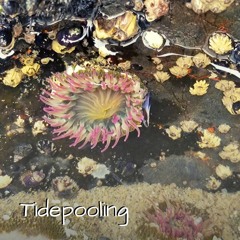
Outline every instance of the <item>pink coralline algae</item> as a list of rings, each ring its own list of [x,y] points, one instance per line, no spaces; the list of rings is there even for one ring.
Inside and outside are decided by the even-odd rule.
[[[128,140],[129,132],[135,130],[140,134],[139,128],[144,118],[142,110],[142,106],[147,92],[145,88],[140,84],[140,80],[137,76],[126,73],[121,73],[96,67],[90,70],[83,67],[77,67],[72,73],[66,72],[53,74],[48,80],[51,90],[49,91],[44,90],[40,98],[47,106],[43,110],[48,114],[44,118],[49,125],[54,128],[53,133],[56,134],[55,140],[65,138],[74,139],[74,142],[69,146],[75,146],[80,144],[79,149],[83,148],[86,144],[90,143],[93,149],[99,141],[105,144],[102,153],[109,147],[111,140],[115,140],[111,148],[116,146],[121,137],[125,136],[124,141]]]

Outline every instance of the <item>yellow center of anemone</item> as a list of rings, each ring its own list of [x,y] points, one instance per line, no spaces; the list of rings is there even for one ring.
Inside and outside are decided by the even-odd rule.
[[[88,121],[93,123],[94,121],[101,120],[109,119],[115,114],[120,114],[123,110],[124,112],[125,100],[126,102],[124,95],[120,92],[116,92],[110,89],[102,90],[104,89],[97,89],[93,92],[84,92],[79,99],[78,106],[78,111],[82,112],[81,113],[81,116],[87,119]]]

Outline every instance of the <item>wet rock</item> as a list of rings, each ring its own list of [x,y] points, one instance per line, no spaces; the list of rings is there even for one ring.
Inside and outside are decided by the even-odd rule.
[[[31,144],[21,143],[23,144],[18,145],[15,149],[13,153],[14,153],[13,160],[15,162],[17,162],[30,155],[32,152],[33,151],[32,146]]]

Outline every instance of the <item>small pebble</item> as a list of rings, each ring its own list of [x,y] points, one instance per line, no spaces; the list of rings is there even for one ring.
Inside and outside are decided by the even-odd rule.
[[[157,166],[156,162],[153,162],[149,165],[153,168],[157,167]]]

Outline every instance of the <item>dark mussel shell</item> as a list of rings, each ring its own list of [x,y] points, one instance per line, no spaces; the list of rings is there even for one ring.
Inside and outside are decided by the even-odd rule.
[[[237,114],[240,109],[240,101],[236,101],[238,102],[234,102],[232,105],[232,108],[235,114]]]
[[[69,47],[74,46],[85,37],[87,33],[87,28],[86,30],[85,26],[80,26],[76,27],[73,27],[61,29],[57,34],[56,38],[59,44],[63,46]]]
[[[236,44],[234,49],[231,53],[230,58],[231,61],[238,65],[240,65],[240,42]]]
[[[77,17],[85,19],[92,17],[93,17],[95,10],[97,7],[98,0],[72,0],[69,9],[69,11],[71,15]]]
[[[12,42],[13,38],[12,31],[9,29],[1,29],[0,32],[0,48],[5,48],[9,46]]]
[[[16,15],[20,13],[21,11],[21,9],[19,3],[16,1],[4,1],[4,4],[3,2],[2,7],[6,15]]]
[[[38,10],[39,13],[35,16],[34,20],[37,25],[37,26],[46,27],[52,26],[58,23],[64,19],[66,15],[66,6],[63,4],[58,3],[60,4],[55,5],[54,2],[49,2],[49,4],[41,7],[43,8]]]
[[[47,33],[42,33],[38,34],[35,38],[35,43],[38,47],[46,49],[51,45],[52,40],[50,39],[49,38]]]

